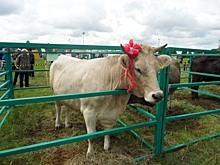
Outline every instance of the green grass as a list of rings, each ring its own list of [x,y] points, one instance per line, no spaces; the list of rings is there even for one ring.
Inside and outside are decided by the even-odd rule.
[[[111,136],[111,150],[108,154],[103,151],[103,137],[97,138],[94,146],[96,153],[95,158],[88,160],[84,158],[87,150],[87,141],[84,141],[56,147],[0,158],[0,165],[26,165],[79,164],[133,164],[174,165],[213,165],[220,164],[220,137],[199,142],[176,151],[166,153],[158,157],[153,157],[149,156],[141,162],[135,163],[131,160],[135,157],[152,154],[152,151],[147,148],[129,132],[123,132]],[[55,110],[53,103],[38,103],[36,104],[28,104],[15,106],[4,124],[0,130],[0,150],[24,146],[78,135],[86,133],[85,125],[83,117],[80,112],[71,112],[71,122],[73,127],[69,129],[64,128],[59,130],[54,130]],[[187,142],[206,135],[219,132],[220,128],[220,119],[211,115],[206,116],[170,122],[166,124],[165,147],[169,147],[180,143]],[[200,100],[192,101],[190,92],[185,90],[178,90],[175,94],[175,99],[172,110],[167,110],[167,116],[191,113],[208,109],[220,108],[219,100],[200,95]],[[15,90],[15,98],[21,98],[39,96],[52,95],[51,89],[48,88],[44,89],[20,90]],[[150,120],[148,118],[128,107],[121,119],[129,124]],[[48,85],[45,72],[36,72],[34,78],[30,77],[30,86],[41,86]],[[152,144],[154,143],[154,126],[135,130],[145,139]],[[210,86],[200,88],[210,91],[214,91],[219,94],[220,86]],[[34,69],[44,69],[44,66],[38,66]],[[64,123],[64,113],[62,113],[62,123]],[[43,60],[37,60],[37,63],[43,63]],[[98,131],[102,128],[98,126]],[[186,79],[181,82],[187,82]],[[117,127],[121,126],[117,123]],[[154,108],[153,113],[156,113]]]

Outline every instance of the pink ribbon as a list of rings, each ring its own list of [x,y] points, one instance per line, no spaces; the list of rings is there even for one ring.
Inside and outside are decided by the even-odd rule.
[[[136,43],[131,39],[128,44],[124,44],[123,47],[123,51],[128,55],[129,59],[129,65],[127,70],[122,69],[122,74],[120,78],[123,85],[125,85],[128,93],[133,90],[136,86],[136,82],[134,81],[133,64],[133,59],[137,57],[140,50],[142,49],[140,45]],[[128,77],[129,81],[130,81],[130,85],[125,83],[124,81],[123,83],[123,79],[125,76]]]
[[[131,59],[133,59],[137,56],[139,51],[142,49],[140,45],[136,43],[131,39],[130,38],[129,43],[123,45],[124,51]]]

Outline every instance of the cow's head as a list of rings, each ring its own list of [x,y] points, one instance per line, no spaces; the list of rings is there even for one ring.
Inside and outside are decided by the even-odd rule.
[[[164,95],[159,86],[157,77],[159,68],[168,66],[171,62],[171,58],[167,55],[162,55],[155,57],[154,53],[159,51],[165,47],[167,46],[165,45],[161,46],[157,48],[153,48],[145,44],[140,44],[141,48],[141,49],[138,54],[138,56],[133,59],[133,70],[132,68],[134,75],[134,82],[136,82],[136,86],[132,89],[133,94],[139,97],[144,97],[147,102],[152,103],[154,104],[159,102],[163,99]],[[119,59],[121,65],[124,70],[127,70],[129,67],[130,58],[126,55],[122,55]],[[122,50],[124,50],[123,46],[121,45],[122,46]]]

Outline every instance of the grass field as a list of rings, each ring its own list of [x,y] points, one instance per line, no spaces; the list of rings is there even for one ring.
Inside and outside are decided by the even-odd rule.
[[[125,132],[111,135],[111,150],[107,153],[103,151],[103,137],[100,137],[95,140],[95,156],[91,159],[86,159],[85,156],[87,149],[87,141],[83,141],[79,142],[22,154],[0,158],[0,165],[69,165],[74,164],[103,165],[114,165],[118,164],[121,165],[134,164],[145,165],[149,164],[156,165],[215,165],[220,164],[220,137],[199,142],[176,151],[167,153],[158,157],[149,156],[142,161],[135,163],[132,158],[152,154],[152,151],[147,148],[129,132]],[[71,112],[71,122],[73,127],[68,129],[64,128],[56,131],[54,127],[55,113],[54,103],[43,103],[19,105],[15,106],[4,124],[0,130],[0,150],[2,150],[59,139],[87,133],[86,132],[83,116],[80,112]],[[220,119],[212,115],[170,122],[166,125],[165,148],[179,143],[187,142],[206,135],[220,132]],[[190,113],[218,108],[220,107],[220,100],[206,96],[200,95],[200,99],[195,101],[191,101],[191,94],[189,91],[179,90],[175,94],[172,110],[168,110],[167,116]],[[37,96],[53,95],[49,88],[44,89],[20,90],[15,91],[15,98],[23,98]],[[150,120],[128,106],[127,109],[121,119],[128,124]],[[34,78],[30,77],[30,86],[37,86],[48,85],[45,72],[36,72]],[[154,140],[154,126],[135,130],[138,133],[152,144]],[[220,86],[210,86],[199,88],[215,93],[220,94]],[[34,69],[44,69],[44,66],[39,65]],[[43,63],[42,59],[35,61],[39,64]],[[62,117],[64,124],[64,113]],[[193,104],[195,107],[188,107]],[[99,126],[96,129],[101,130]],[[117,127],[121,125],[117,124]]]

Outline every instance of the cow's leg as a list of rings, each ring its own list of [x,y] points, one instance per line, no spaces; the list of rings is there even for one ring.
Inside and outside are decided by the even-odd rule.
[[[105,135],[104,138],[104,150],[107,151],[110,149],[110,135]],[[111,129],[109,128],[103,128],[106,130]]]
[[[202,82],[203,81],[203,77],[199,75],[192,75],[192,82]],[[192,90],[191,94],[192,92],[192,100],[194,100],[198,99],[198,93],[197,92],[193,92]],[[192,86],[191,89],[198,90],[199,88],[199,86]]]
[[[193,92],[192,90],[192,100],[194,100],[198,99],[198,93],[197,92]],[[199,86],[194,86],[192,87],[191,88],[191,89],[198,90]]]
[[[84,110],[83,114],[84,116],[85,121],[87,130],[87,133],[91,133],[96,132],[96,119],[94,111],[90,110]],[[94,143],[94,139],[88,139],[88,148],[86,156],[88,158],[94,154],[94,150],[93,147]]]
[[[59,129],[61,126],[60,118],[61,104],[57,102],[55,102],[56,116],[55,125],[55,129]]]
[[[70,128],[71,126],[70,120],[69,109],[70,111],[69,107],[65,106],[65,111],[66,109],[65,116],[65,128]]]

